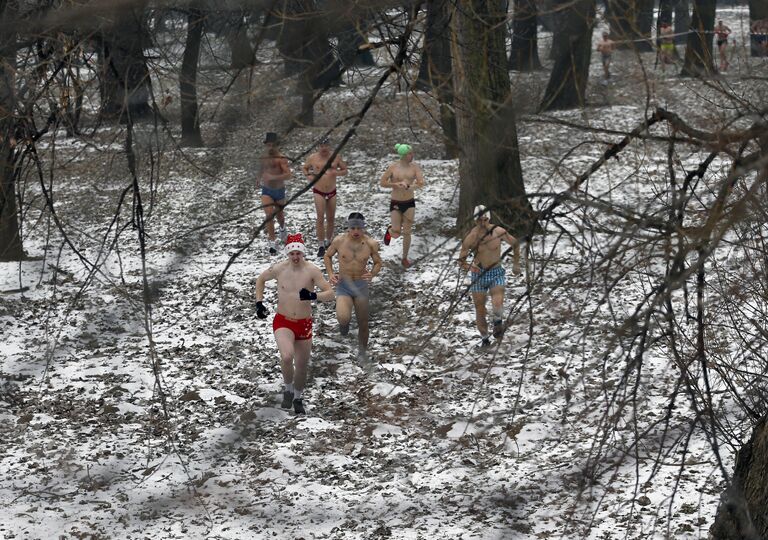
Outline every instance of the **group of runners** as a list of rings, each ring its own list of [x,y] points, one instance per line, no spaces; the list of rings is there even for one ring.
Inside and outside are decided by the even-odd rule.
[[[353,310],[357,324],[358,362],[368,367],[369,317],[369,285],[382,269],[382,260],[379,254],[379,242],[369,235],[365,215],[358,211],[350,213],[345,223],[346,231],[334,237],[337,190],[336,177],[348,174],[347,165],[338,154],[331,160],[332,153],[329,139],[321,140],[315,153],[309,155],[301,169],[312,188],[316,212],[317,257],[322,257],[327,279],[319,266],[307,260],[307,247],[302,234],[287,234],[283,208],[287,201],[285,183],[292,175],[288,160],[279,150],[276,133],[267,133],[264,141],[265,149],[257,179],[257,186],[261,188],[261,200],[267,219],[267,231],[270,254],[275,255],[281,250],[286,258],[270,266],[257,276],[255,291],[257,316],[265,320],[270,312],[264,301],[265,284],[277,280],[277,305],[272,327],[279,354],[283,380],[282,407],[303,415],[306,411],[303,398],[311,352],[313,330],[312,301],[336,302],[336,316],[341,336],[348,336]],[[479,348],[491,347],[491,335],[500,340],[504,332],[503,302],[506,277],[502,262],[501,242],[506,242],[513,247],[513,270],[519,274],[519,242],[503,228],[492,224],[490,211],[485,206],[477,206],[474,213],[474,225],[462,242],[458,265],[471,276],[468,286],[476,309],[476,324],[481,336]],[[400,262],[406,270],[412,266],[409,253],[416,206],[415,191],[425,186],[422,170],[414,160],[413,148],[407,144],[397,144],[394,148],[400,158],[387,168],[380,180],[380,186],[392,190],[389,207],[390,223],[384,234],[383,243],[388,246],[393,239],[401,237],[403,244]],[[488,294],[492,300],[492,333],[488,329],[486,305]],[[280,225],[279,237],[275,234],[274,221]],[[467,260],[470,253],[475,254],[471,263]]]
[[[659,26],[657,57],[663,73],[666,71],[666,66],[674,63],[675,55],[674,31],[670,22],[661,22]],[[729,37],[732,32],[730,28],[724,24],[722,20],[718,20],[714,30],[719,57],[719,72],[726,72],[729,66],[728,57],[728,43]],[[619,42],[612,40],[608,32],[602,32],[602,38],[598,43],[596,49],[600,53],[604,76],[606,82],[611,78],[610,67],[613,53]]]

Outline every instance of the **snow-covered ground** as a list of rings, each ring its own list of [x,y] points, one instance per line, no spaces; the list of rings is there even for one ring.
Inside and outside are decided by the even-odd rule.
[[[723,481],[714,454],[678,384],[681,375],[662,342],[648,348],[640,370],[626,360],[627,343],[616,330],[664,271],[660,254],[644,252],[641,243],[604,274],[623,273],[606,303],[603,284],[586,267],[591,257],[614,244],[612,235],[580,229],[587,207],[570,201],[558,221],[568,235],[553,225],[531,242],[524,276],[507,276],[508,332],[490,352],[477,353],[473,309],[455,262],[459,241],[452,236],[457,204],[458,162],[440,159],[438,136],[412,98],[386,94],[343,154],[351,170],[339,185],[338,222],[352,211],[364,211],[374,238],[380,238],[388,221],[388,194],[377,186],[396,142],[413,142],[428,184],[418,197],[412,270],[399,267],[400,242],[381,248],[386,267],[372,285],[371,370],[355,362],[355,338],[338,336],[333,305],[318,305],[306,418],[279,409],[280,375],[270,322],[255,318],[252,281],[271,262],[263,235],[250,242],[261,215],[252,181],[265,123],[261,113],[205,127],[204,137],[219,144],[179,154],[163,134],[155,140],[146,125],[136,137],[147,224],[146,274],[152,303],[145,309],[137,235],[130,222],[131,200],[110,227],[120,193],[130,184],[120,153],[120,132],[87,146],[57,140],[55,207],[77,255],[34,204],[27,213],[25,248],[40,260],[0,264],[0,291],[25,288],[24,292],[0,294],[2,380],[0,504],[6,509],[0,531],[7,538],[298,538],[352,539],[703,538],[713,520]],[[627,51],[611,87],[590,90],[600,106],[543,117],[524,117],[518,126],[526,187],[536,208],[543,208],[621,136],[566,127],[547,118],[620,131],[632,130],[658,104],[686,114],[693,125],[713,127],[723,86],[742,97],[755,90],[735,72],[711,87],[650,72],[648,86],[636,85],[637,65]],[[587,189],[628,207],[654,209],[663,202],[667,158],[665,142],[642,139],[592,177]],[[318,127],[295,131],[284,144],[287,155],[296,157],[362,90],[351,86],[333,91],[318,104]],[[315,252],[312,196],[304,193],[287,210],[289,230],[303,232]],[[716,398],[736,437],[747,435],[747,424],[730,401]],[[706,154],[680,145],[679,171],[693,169]],[[725,467],[731,469],[733,446],[720,448]],[[733,29],[742,11],[721,11]],[[621,216],[597,216],[593,222],[608,227]],[[216,108],[223,115],[243,104],[228,102]],[[274,305],[275,290],[268,287],[266,303]],[[748,69],[767,69],[759,58]],[[31,183],[24,192],[40,195]]]

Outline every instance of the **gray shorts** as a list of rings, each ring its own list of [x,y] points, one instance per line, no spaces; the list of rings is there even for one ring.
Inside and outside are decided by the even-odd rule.
[[[369,282],[363,279],[357,280],[352,280],[342,279],[337,283],[336,296],[348,296],[352,298],[368,298],[369,294]]]

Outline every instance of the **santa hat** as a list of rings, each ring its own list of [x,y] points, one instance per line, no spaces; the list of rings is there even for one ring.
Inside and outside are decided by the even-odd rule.
[[[305,254],[305,246],[303,238],[300,233],[293,235],[288,235],[284,252],[287,255],[294,251],[299,251],[303,254]]]

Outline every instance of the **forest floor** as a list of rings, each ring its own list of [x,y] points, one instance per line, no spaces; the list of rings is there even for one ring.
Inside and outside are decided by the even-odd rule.
[[[25,246],[33,260],[0,264],[0,290],[0,294],[1,387],[0,503],[6,509],[0,531],[5,538],[230,538],[353,539],[704,538],[714,517],[723,482],[706,437],[694,432],[685,446],[671,445],[658,457],[653,443],[627,449],[633,430],[669,413],[681,437],[693,414],[682,402],[670,411],[668,397],[678,375],[663,354],[647,355],[637,422],[604,430],[609,391],[622,383],[624,368],[604,362],[614,325],[588,280],[564,291],[557,283],[582,271],[574,265],[577,241],[540,236],[531,242],[524,275],[507,274],[508,333],[488,352],[478,352],[473,308],[455,261],[459,243],[454,236],[459,162],[443,159],[438,133],[429,116],[435,105],[423,94],[405,95],[388,86],[342,154],[350,167],[339,188],[337,224],[351,211],[364,211],[372,237],[380,239],[388,222],[388,194],[377,186],[397,141],[413,144],[428,185],[418,195],[412,269],[400,267],[400,242],[381,248],[385,268],[372,284],[371,366],[356,363],[355,324],[349,338],[339,336],[332,304],[318,304],[306,417],[279,409],[281,378],[270,322],[255,317],[254,277],[281,257],[269,257],[265,237],[251,238],[262,217],[253,180],[264,131],[276,130],[299,99],[252,89],[241,76],[231,93],[205,110],[204,148],[179,150],[167,133],[156,134],[151,125],[138,126],[135,136],[147,234],[146,259],[142,261],[129,199],[117,213],[119,196],[129,185],[121,129],[100,129],[87,140],[57,138],[53,206],[77,254],[43,211],[39,184],[25,183]],[[518,129],[526,187],[537,208],[601,156],[608,144],[621,138],[564,125],[564,121],[629,132],[656,106],[665,106],[703,129],[720,119],[725,95],[761,95],[754,76],[766,76],[768,60],[736,56],[729,74],[703,83],[653,70],[653,54],[616,53],[612,83],[601,85],[598,58],[593,58],[589,108],[543,116],[532,112],[547,80],[546,72],[512,75],[521,115]],[[641,180],[667,164],[663,143],[642,140],[594,176],[592,190],[610,190],[629,204],[651,201],[657,186]],[[301,156],[336,120],[360,106],[379,70],[350,74],[349,85],[333,90],[316,105],[316,127],[292,131],[283,147],[298,172]],[[305,233],[314,263],[314,210],[311,196],[304,193],[287,208],[288,229]],[[628,311],[647,286],[639,279],[615,307]],[[736,29],[745,11],[718,12]],[[680,165],[694,168],[703,154],[693,148]],[[144,309],[143,275],[149,280],[149,309]],[[266,304],[275,307],[275,289],[268,285]],[[730,468],[732,448],[721,451]],[[590,460],[600,446],[598,466]]]

